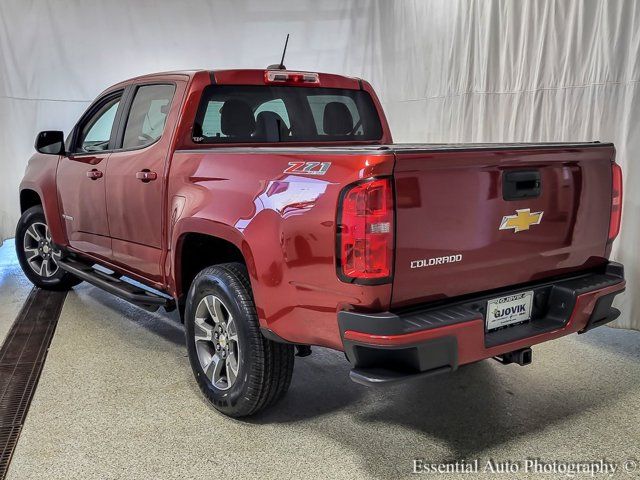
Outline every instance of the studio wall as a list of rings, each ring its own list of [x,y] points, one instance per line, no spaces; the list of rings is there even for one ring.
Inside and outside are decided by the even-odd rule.
[[[640,15],[640,1],[567,1],[482,1],[417,1],[381,2],[375,11],[376,41],[379,48],[367,61],[383,70],[374,70],[376,85],[381,95],[396,141],[459,142],[552,141],[614,141],[625,178],[622,234],[614,244],[613,258],[626,265],[627,292],[616,301],[623,314],[614,325],[640,329],[640,192],[634,186],[640,179]]]

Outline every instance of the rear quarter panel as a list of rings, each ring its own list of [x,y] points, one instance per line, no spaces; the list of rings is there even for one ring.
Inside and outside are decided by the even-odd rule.
[[[182,236],[192,231],[221,237],[236,244],[246,259],[260,323],[284,339],[294,342],[320,345],[342,349],[336,318],[337,310],[355,307],[362,311],[379,311],[389,308],[391,285],[369,286],[365,287],[341,282],[337,277],[335,264],[336,210],[339,193],[345,185],[366,177],[391,175],[393,166],[393,156],[388,154],[314,153],[285,152],[266,149],[212,149],[198,151],[176,151],[172,160],[169,187],[171,255],[174,275],[180,271],[178,246]],[[312,175],[285,173],[291,162],[302,161],[327,162],[331,164],[325,175]],[[174,286],[178,295],[183,293],[179,284]]]

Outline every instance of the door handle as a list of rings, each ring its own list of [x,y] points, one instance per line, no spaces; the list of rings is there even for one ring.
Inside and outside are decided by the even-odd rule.
[[[86,172],[86,176],[90,179],[92,180],[96,180],[102,177],[103,176],[103,172],[96,169],[92,169],[92,170]]]
[[[146,169],[143,170],[136,173],[136,178],[144,183],[149,183],[147,182],[153,181],[157,179],[157,173]]]

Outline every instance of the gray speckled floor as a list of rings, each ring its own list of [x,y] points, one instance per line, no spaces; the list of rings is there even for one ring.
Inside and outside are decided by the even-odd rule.
[[[281,403],[258,418],[242,421],[228,419],[216,413],[204,400],[193,381],[183,345],[183,330],[175,316],[147,313],[83,283],[69,294],[7,478],[13,480],[48,479],[373,478],[410,477],[414,457],[437,461],[474,458],[519,461],[531,456],[549,460],[587,460],[604,458],[619,461],[640,456],[640,332],[602,328],[581,336],[576,335],[534,348],[534,363],[528,367],[504,366],[488,360],[462,369],[453,375],[375,391],[348,381],[348,367],[341,353],[315,348],[313,356],[297,360],[292,388]],[[13,290],[2,288],[1,306]],[[633,478],[623,474],[614,478]]]

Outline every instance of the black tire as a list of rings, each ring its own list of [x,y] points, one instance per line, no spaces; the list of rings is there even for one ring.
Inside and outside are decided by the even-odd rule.
[[[277,343],[267,339],[261,334],[246,267],[239,263],[228,263],[209,267],[201,271],[193,281],[186,302],[185,331],[189,360],[199,387],[205,396],[217,410],[231,417],[241,417],[255,414],[261,410],[272,405],[284,396],[290,385],[294,366],[294,345]],[[226,389],[217,388],[205,373],[199,357],[195,339],[196,329],[196,310],[204,298],[212,295],[219,298],[228,314],[233,318],[237,330],[239,363],[237,376],[234,383]]]
[[[47,258],[51,258],[49,265],[55,265],[55,272],[51,275],[43,275],[36,272],[27,259],[27,254],[25,250],[25,241],[37,243],[35,239],[26,237],[28,229],[35,224],[44,225],[47,230],[46,221],[42,206],[38,205],[30,208],[25,211],[19,220],[16,229],[15,240],[15,244],[17,256],[22,269],[27,278],[36,286],[43,289],[60,291],[67,290],[80,283],[82,280],[63,270],[57,267],[56,258],[60,253],[59,251],[54,249],[51,243],[47,242]],[[51,271],[54,271],[52,266]]]

